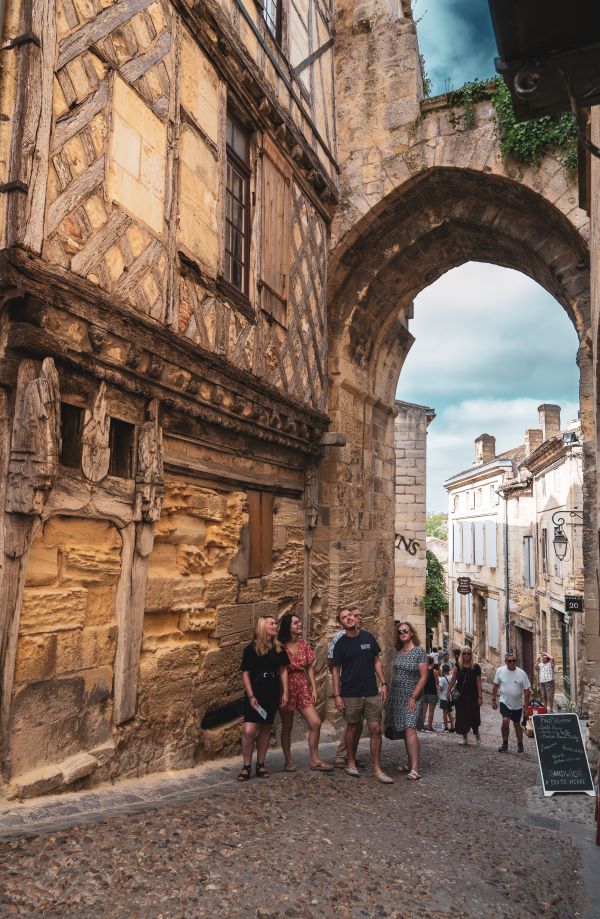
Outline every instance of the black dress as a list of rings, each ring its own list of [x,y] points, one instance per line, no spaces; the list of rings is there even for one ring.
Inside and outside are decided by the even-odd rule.
[[[481,668],[477,663],[471,668],[459,668],[456,685],[461,694],[456,704],[456,718],[455,729],[456,733],[465,735],[471,730],[477,735],[481,721],[478,699],[479,693],[477,685],[477,677],[481,677]]]
[[[289,660],[287,652],[282,649],[279,653],[273,648],[264,655],[259,655],[252,643],[245,648],[240,668],[241,671],[248,671],[253,693],[258,703],[267,713],[267,718],[263,719],[259,713],[252,707],[246,693],[243,698],[243,717],[244,721],[263,725],[272,724],[279,705],[281,693],[281,683],[279,673],[279,668],[288,666]]]

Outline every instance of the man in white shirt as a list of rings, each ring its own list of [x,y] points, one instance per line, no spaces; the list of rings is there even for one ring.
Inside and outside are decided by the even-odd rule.
[[[505,656],[505,666],[498,668],[495,675],[492,691],[492,706],[495,711],[498,707],[498,693],[502,718],[501,732],[502,736],[502,744],[497,751],[504,753],[508,751],[510,724],[512,720],[517,740],[517,751],[523,754],[523,732],[521,724],[521,720],[523,709],[529,702],[531,686],[528,676],[521,668],[517,667],[515,654],[508,652]]]

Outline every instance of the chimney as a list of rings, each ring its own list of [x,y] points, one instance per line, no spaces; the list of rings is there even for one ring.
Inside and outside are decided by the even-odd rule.
[[[561,410],[559,405],[546,403],[538,406],[539,420],[543,433],[543,440],[545,441],[559,434],[561,429],[561,423],[560,418]]]
[[[481,434],[475,441],[475,464],[481,465],[489,462],[495,459],[495,437],[488,434]]]
[[[544,439],[543,432],[541,429],[527,429],[525,432],[525,449],[526,455],[528,455],[538,448],[542,444]]]

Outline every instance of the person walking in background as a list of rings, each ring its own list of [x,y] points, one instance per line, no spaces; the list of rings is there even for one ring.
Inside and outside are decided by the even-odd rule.
[[[302,625],[298,615],[287,613],[280,618],[279,625],[278,641],[287,653],[289,659],[288,672],[288,700],[280,704],[281,728],[281,744],[285,759],[284,769],[289,772],[297,771],[291,756],[291,736],[295,711],[299,711],[308,728],[308,741],[311,769],[328,772],[334,768],[330,765],[322,762],[319,757],[318,748],[321,726],[321,720],[315,706],[317,699],[317,693],[314,669],[315,655],[313,650],[302,637]]]
[[[457,672],[460,665],[461,649],[455,648],[452,653],[453,655],[453,661],[451,662],[454,672]]]
[[[481,743],[479,731],[481,722],[480,709],[483,702],[481,672],[480,666],[474,662],[473,651],[469,646],[465,646],[461,652],[459,662],[452,675],[447,693],[448,700],[452,702],[452,691],[456,685],[459,696],[455,702],[456,713],[455,732],[461,735],[460,744],[468,745],[468,731],[473,731],[477,744]]]
[[[346,730],[347,726],[344,721],[344,728],[336,752],[334,764],[336,768],[346,768],[348,762],[346,752]],[[329,671],[333,672],[333,651],[336,643],[345,633],[345,629],[340,629],[333,637],[327,649],[327,663]],[[346,608],[354,614],[355,622],[358,629],[361,630],[363,625],[363,615],[361,609],[355,605],[350,605]],[[364,765],[356,757],[357,750],[359,741],[364,729],[364,723],[361,723],[361,729],[356,739],[355,760],[359,766]]]
[[[544,651],[539,655],[537,663],[540,692],[540,700],[548,712],[553,712],[554,708],[555,681],[554,672],[554,657]]]
[[[452,712],[452,705],[448,698],[448,691],[450,683],[450,675],[451,669],[449,663],[442,664],[442,674],[439,679],[438,690],[439,703],[443,714],[444,731],[454,732],[454,726]]]
[[[406,771],[408,780],[417,780],[421,778],[419,771],[419,745],[417,728],[422,706],[422,694],[428,678],[428,658],[412,625],[408,622],[399,622],[396,627],[396,653],[393,663],[393,674],[386,723],[394,733],[403,734],[407,751],[408,765],[399,767],[401,771]]]
[[[255,746],[257,754],[256,777],[265,778],[270,776],[264,765],[270,738],[272,724],[280,702],[285,706],[288,701],[288,671],[289,657],[277,639],[278,626],[274,618],[269,616],[257,619],[253,640],[244,650],[241,665],[242,677],[245,693],[243,700],[243,728],[241,745],[242,749],[243,765],[238,777],[238,781],[247,781],[251,776],[252,759]]]
[[[500,703],[502,744],[497,751],[503,753],[508,752],[508,745],[510,729],[510,722],[512,721],[517,739],[517,753],[523,753],[523,730],[521,724],[523,710],[528,704],[530,696],[530,682],[527,673],[516,665],[516,656],[509,651],[505,656],[505,666],[498,668],[495,675],[492,690],[492,706],[495,711],[498,707],[498,694]]]
[[[433,722],[435,711],[438,701],[438,687],[439,679],[437,669],[437,665],[434,659],[433,655],[427,655],[427,679],[423,691],[423,703],[425,708],[424,717],[427,721],[424,731],[429,732],[434,732]]]
[[[356,765],[356,748],[362,727],[362,721],[366,720],[370,738],[371,757],[375,776],[382,783],[390,784],[393,780],[384,773],[381,767],[382,727],[382,703],[387,702],[388,686],[385,680],[380,657],[381,649],[375,637],[367,631],[358,629],[354,612],[344,608],[337,616],[346,633],[336,642],[333,653],[333,669],[332,674],[335,700],[338,711],[343,714],[348,726],[346,732],[346,751],[348,759],[347,774],[357,777],[361,774]],[[377,677],[381,685],[381,693],[377,688]]]

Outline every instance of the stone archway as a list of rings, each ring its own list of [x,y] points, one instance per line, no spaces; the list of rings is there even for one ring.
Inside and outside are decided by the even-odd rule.
[[[320,541],[320,558],[327,558],[330,577],[322,586],[332,618],[340,604],[356,599],[375,620],[382,636],[393,619],[394,468],[393,430],[395,389],[402,366],[413,340],[408,327],[414,296],[448,270],[473,259],[521,270],[544,286],[563,306],[576,328],[580,344],[578,354],[588,527],[595,502],[595,444],[592,367],[589,349],[590,328],[589,259],[586,241],[566,215],[537,192],[514,180],[469,169],[435,167],[424,170],[395,189],[356,224],[333,253],[329,285],[330,415],[333,429],[345,433],[348,445],[332,452],[321,468],[322,491],[330,524]],[[586,582],[586,607],[595,600],[595,584]]]
[[[491,99],[466,108],[447,95],[424,100],[421,61],[410,0],[383,5],[379,0],[337,0],[335,55],[337,85],[342,88],[336,99],[340,174],[340,205],[333,225],[328,292],[329,357],[329,413],[333,430],[346,434],[347,446],[330,449],[320,468],[321,522],[314,544],[314,583],[332,622],[341,603],[360,601],[384,640],[393,620],[394,450],[394,398],[398,377],[413,340],[408,327],[414,296],[446,271],[474,259],[520,270],[540,283],[560,302],[577,328],[584,458],[586,619],[597,632],[596,437],[592,352],[587,214],[579,208],[575,178],[564,171],[560,151],[551,151],[539,163],[524,165],[504,160],[499,150]]]

